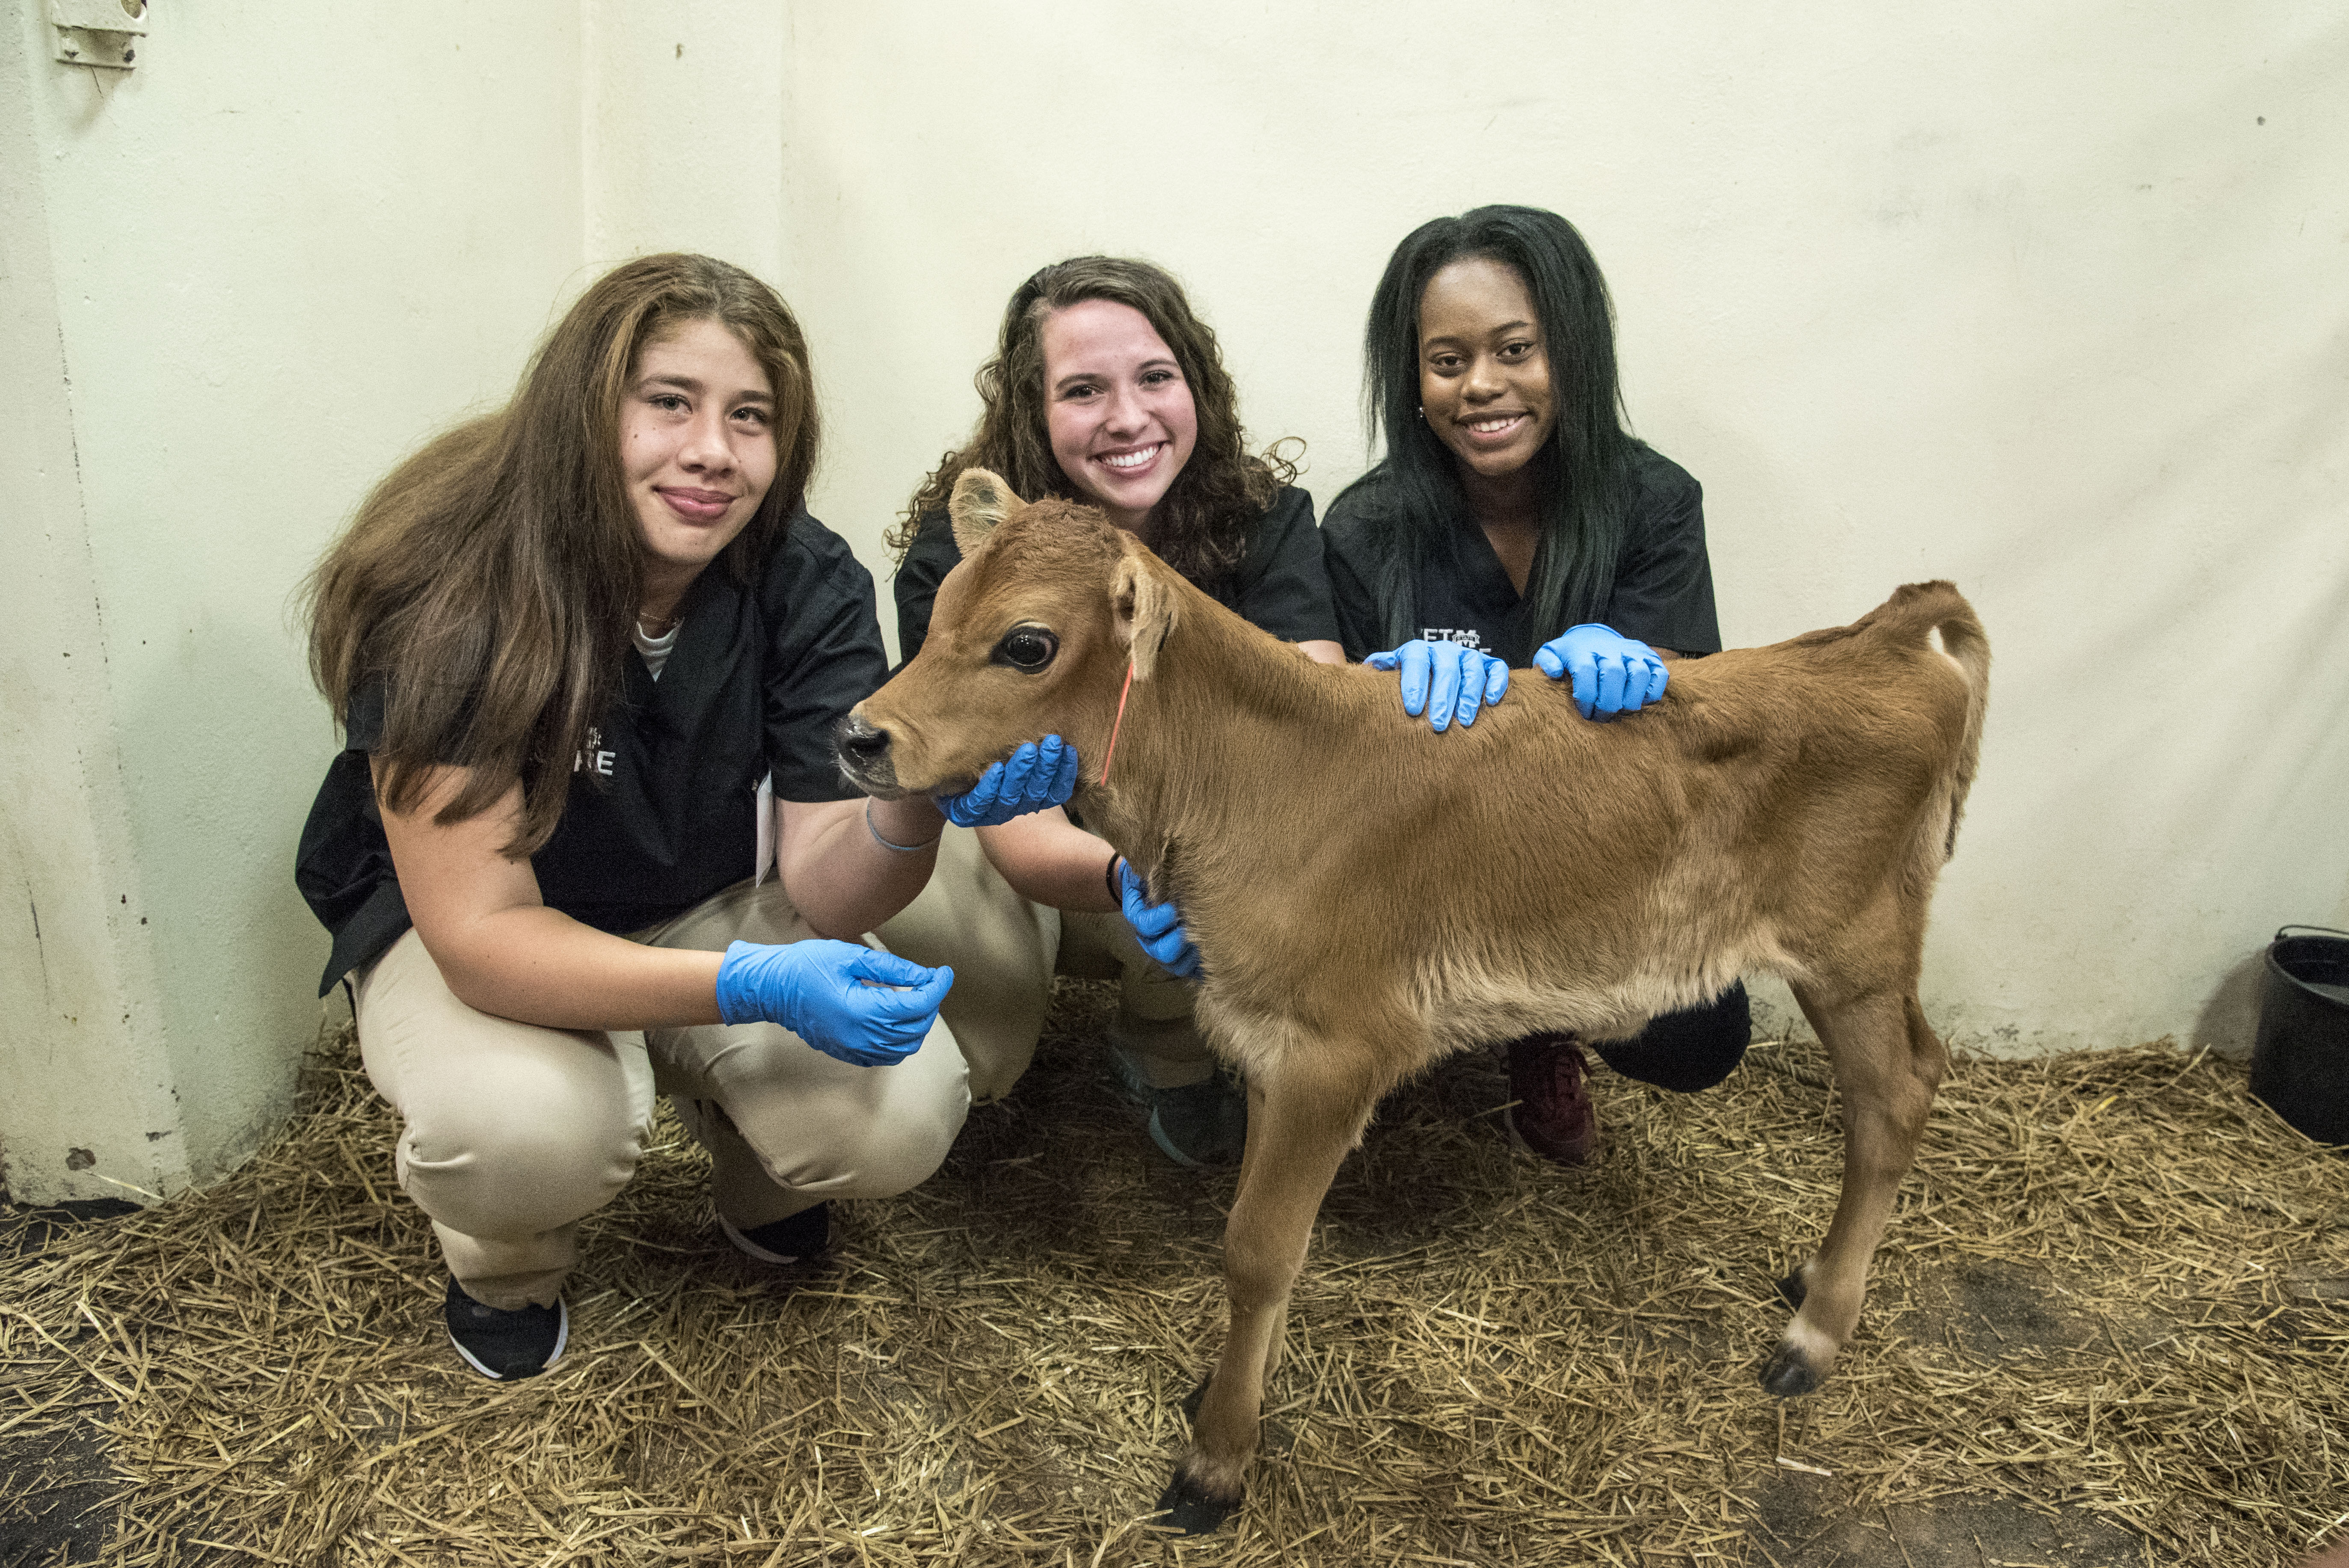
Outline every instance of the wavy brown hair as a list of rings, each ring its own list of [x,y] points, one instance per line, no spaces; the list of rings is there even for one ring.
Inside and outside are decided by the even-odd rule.
[[[1244,555],[1249,525],[1264,514],[1298,472],[1283,441],[1261,456],[1247,451],[1232,379],[1223,366],[1214,332],[1195,315],[1179,283],[1162,268],[1140,260],[1086,255],[1042,268],[1019,287],[1007,306],[996,352],[976,374],[984,411],[971,440],[946,455],[915,495],[886,542],[902,558],[928,517],[943,513],[957,476],[971,467],[991,469],[1030,501],[1049,493],[1087,504],[1050,449],[1041,325],[1054,312],[1096,298],[1124,304],[1141,313],[1172,351],[1195,403],[1198,432],[1191,457],[1153,511],[1151,548],[1187,578],[1201,583],[1226,575]]]
[[[780,296],[748,272],[709,257],[671,253],[625,263],[592,285],[538,348],[508,405],[434,438],[378,484],[305,583],[312,678],[344,723],[355,691],[377,677],[388,683],[382,739],[373,754],[382,805],[398,812],[418,808],[435,766],[460,765],[470,776],[434,820],[443,826],[478,816],[520,781],[524,810],[507,855],[533,853],[551,837],[566,801],[573,760],[617,694],[643,579],[642,532],[626,494],[619,452],[620,408],[644,346],[690,322],[713,319],[732,332],[764,368],[774,395],[778,471],[755,516],[721,558],[737,578],[750,582],[800,507],[818,449],[819,428],[802,331]]]

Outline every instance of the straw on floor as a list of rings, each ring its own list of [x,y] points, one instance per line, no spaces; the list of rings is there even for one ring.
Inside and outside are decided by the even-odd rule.
[[[1836,1191],[1841,1139],[1816,1046],[1763,1045],[1723,1088],[1683,1098],[1598,1075],[1609,1149],[1595,1170],[1565,1172],[1510,1151],[1494,1124],[1506,1081],[1484,1057],[1462,1057],[1391,1100],[1330,1196],[1295,1305],[1250,1500],[1234,1530],[1184,1542],[1143,1524],[1185,1434],[1178,1406],[1220,1336],[1219,1232],[1234,1179],[1180,1172],[1154,1152],[1100,1068],[1105,987],[1065,984],[1038,1065],[1007,1104],[978,1109],[947,1169],[903,1199],[846,1207],[828,1264],[786,1274],[739,1259],[715,1232],[698,1153],[673,1126],[622,1200],[588,1223],[567,1357],[543,1378],[501,1387],[460,1370],[438,1324],[441,1278],[423,1218],[392,1183],[392,1123],[341,1037],[316,1057],[298,1120],[233,1179],[19,1259],[0,1287],[0,1430],[105,1430],[118,1480],[113,1563],[909,1564],[1710,1563],[1855,1562],[2293,1563],[2349,1518],[2349,1169],[2248,1099],[2240,1067],[2156,1046],[2033,1063],[1962,1062],[1951,1075],[1882,1253],[1860,1335],[1820,1394],[1780,1405],[1754,1379],[1785,1317],[1769,1283],[1821,1234]],[[1963,1510],[1985,1498],[2044,1517],[2069,1555],[2002,1556]]]

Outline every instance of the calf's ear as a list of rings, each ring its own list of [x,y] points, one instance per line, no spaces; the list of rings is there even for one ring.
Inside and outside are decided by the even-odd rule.
[[[1129,550],[1120,560],[1112,581],[1112,603],[1115,634],[1127,647],[1136,678],[1149,678],[1156,655],[1177,618],[1174,595],[1153,571],[1150,562],[1137,552]]]
[[[957,548],[966,558],[974,552],[995,526],[1023,504],[1008,485],[993,472],[978,467],[965,469],[957,480],[949,499],[948,511]]]

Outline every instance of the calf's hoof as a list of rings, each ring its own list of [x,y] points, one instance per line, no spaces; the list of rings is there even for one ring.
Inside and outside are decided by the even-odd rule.
[[[1776,1289],[1783,1301],[1791,1308],[1800,1309],[1807,1294],[1801,1269],[1797,1269],[1776,1282]]]
[[[1802,1351],[1782,1343],[1763,1371],[1761,1380],[1767,1392],[1779,1398],[1800,1397],[1815,1391],[1821,1381],[1820,1376]]]
[[[1218,1499],[1179,1469],[1157,1503],[1158,1515],[1152,1522],[1159,1527],[1171,1529],[1187,1536],[1207,1534],[1218,1529],[1239,1507],[1243,1498],[1237,1494],[1227,1499]]]

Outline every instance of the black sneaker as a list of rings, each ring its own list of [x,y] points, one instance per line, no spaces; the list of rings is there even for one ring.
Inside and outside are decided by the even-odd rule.
[[[1168,1088],[1153,1088],[1134,1060],[1112,1044],[1110,1054],[1113,1071],[1132,1099],[1149,1109],[1148,1130],[1153,1140],[1174,1162],[1191,1168],[1230,1164],[1240,1159],[1246,1141],[1247,1105],[1245,1085],[1220,1067],[1208,1078],[1195,1084]]]
[[[738,1229],[721,1214],[719,1218],[722,1232],[737,1249],[754,1259],[772,1264],[792,1264],[820,1254],[828,1243],[828,1201],[777,1221],[745,1231]]]
[[[450,1340],[461,1357],[479,1373],[492,1379],[508,1380],[530,1377],[555,1365],[567,1342],[567,1310],[559,1298],[553,1307],[530,1305],[517,1310],[496,1309],[471,1298],[452,1277],[450,1283],[443,1313]]]

